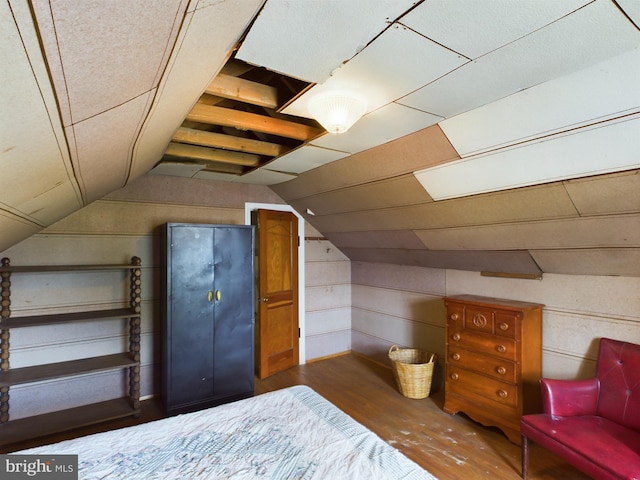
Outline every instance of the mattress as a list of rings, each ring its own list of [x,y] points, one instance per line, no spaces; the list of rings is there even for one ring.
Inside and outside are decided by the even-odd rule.
[[[225,405],[121,429],[16,452],[20,454],[78,455],[79,479],[217,479],[324,480],[328,479],[371,480],[397,479],[410,480],[432,480],[436,478],[308,387],[294,386]]]

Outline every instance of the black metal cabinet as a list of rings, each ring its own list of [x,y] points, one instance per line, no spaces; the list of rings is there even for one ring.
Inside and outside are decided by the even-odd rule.
[[[163,264],[162,299],[163,398],[166,410],[171,413],[193,410],[248,397],[254,393],[254,231],[252,226],[167,223],[164,227],[162,235]]]

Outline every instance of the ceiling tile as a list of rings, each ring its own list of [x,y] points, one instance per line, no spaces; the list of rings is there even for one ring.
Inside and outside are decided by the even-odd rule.
[[[265,168],[269,170],[283,172],[300,173],[334,161],[349,155],[349,153],[341,151],[318,147],[311,145],[306,145],[280,157],[266,165]]]
[[[0,208],[27,216],[30,222],[57,219],[82,206],[78,187],[73,176],[73,170],[68,152],[60,147],[65,143],[61,124],[57,122],[54,94],[50,87],[44,61],[37,49],[38,45],[28,42],[35,39],[35,32],[26,29],[32,28],[30,13],[26,4],[19,4],[10,10],[5,2],[0,7],[0,23],[2,34],[0,45],[0,80],[3,90],[12,93],[0,95],[0,190],[2,194]],[[19,28],[13,21],[19,22]],[[28,38],[24,42],[22,36]]]
[[[542,273],[527,251],[442,251],[370,248],[372,249],[342,248],[343,252],[348,256],[350,260],[377,263],[389,263],[403,265],[411,265],[435,268],[466,270],[478,272],[482,271],[527,274],[538,274]]]
[[[516,147],[471,157],[416,172],[416,176],[433,198],[438,200],[526,186],[568,179],[638,168],[640,163],[637,153],[637,140],[640,136],[640,113],[620,121],[612,121],[600,126],[579,129],[574,132],[549,137],[539,141],[532,141]],[[465,178],[464,183],[459,180]]]
[[[346,132],[339,135],[327,134],[312,141],[313,145],[340,150],[352,153],[357,153],[399,138],[438,123],[441,118],[424,112],[394,103],[391,103],[365,116]]]
[[[381,181],[371,182],[339,189],[324,193],[305,197],[291,203],[295,206],[300,206],[302,212],[309,208],[318,216],[363,210],[370,210],[398,206],[431,202],[432,200],[417,181],[414,176],[410,175],[396,176]]]
[[[164,175],[189,178],[194,176],[199,171],[203,169],[205,165],[178,163],[174,163],[167,161],[163,161],[156,166],[147,174],[152,175]]]
[[[339,248],[391,248],[414,249],[425,249],[426,247],[415,234],[415,233],[409,230],[401,231],[379,231],[332,233],[327,237],[333,244]]]
[[[537,84],[571,73],[638,47],[640,43],[640,32],[620,11],[612,1],[597,1],[535,32],[467,64],[400,100],[400,103],[430,112],[447,118],[486,104]]]
[[[474,250],[485,250],[489,249],[510,250],[560,248],[583,248],[595,245],[602,247],[640,247],[640,215],[618,215],[616,216],[604,216],[520,223],[514,224],[498,224],[468,227],[417,231],[416,235],[423,241],[428,248],[436,250],[446,249],[453,250],[467,249]]]
[[[236,176],[233,180],[234,182],[260,185],[275,185],[295,178],[296,175],[272,171],[262,168],[262,169],[255,170],[241,176]],[[229,175],[202,170],[195,175],[195,178],[209,180],[229,181]]]
[[[599,122],[617,115],[625,115],[634,110],[640,110],[640,52],[639,48],[566,76],[537,85],[494,102],[440,122],[441,127],[458,152],[463,157],[487,150],[525,141],[538,136],[547,136],[565,129],[572,129],[595,121]]]
[[[411,92],[453,70],[469,60],[449,50],[398,24],[394,24],[350,61],[334,71],[331,77],[321,84],[315,86],[286,108],[284,113],[305,117],[309,117],[307,105],[311,98],[324,93],[335,91],[353,91],[367,98],[367,112],[375,110]]]
[[[314,83],[322,83],[331,75],[332,71],[353,57],[394,20],[414,4],[412,0],[336,0],[312,1],[268,0],[237,53],[236,57],[249,63],[266,67],[271,70]]]
[[[634,171],[566,181],[564,186],[577,210],[582,215],[590,215],[640,212],[640,169]]]
[[[624,276],[635,277],[640,276],[640,249],[616,248],[591,248],[587,249],[532,250],[531,254],[536,262],[545,273],[554,273],[568,275],[611,275],[613,271],[618,276]]]
[[[150,90],[163,72],[165,64],[179,29],[188,0],[178,0],[163,2],[148,0],[133,2],[91,2],[78,9],[77,1],[61,1],[54,2],[36,1],[33,6],[38,23],[42,30],[42,40],[50,63],[53,80],[62,96],[69,104],[62,107],[62,111],[70,113],[70,118],[64,117],[65,126],[77,122],[113,108]]]
[[[492,1],[486,2],[462,0],[450,0],[446,1],[427,1],[400,18],[399,22],[413,29],[431,39],[469,58],[476,58],[532,32],[589,3],[592,0],[564,0],[560,2],[534,0],[504,1]]]
[[[110,192],[124,186],[129,177],[131,162],[131,151],[145,115],[148,110],[152,93],[138,97],[106,112],[78,123],[67,128],[67,137],[72,145],[71,153],[75,171],[86,201],[90,202],[98,199]]]
[[[377,147],[336,161],[304,173],[300,177],[285,184],[274,186],[274,191],[287,201],[341,188],[409,173],[426,166],[439,164],[460,158],[438,126],[435,125]]]

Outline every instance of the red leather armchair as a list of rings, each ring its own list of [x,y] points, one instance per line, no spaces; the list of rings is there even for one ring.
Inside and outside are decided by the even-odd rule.
[[[594,479],[640,479],[640,345],[604,338],[600,338],[596,369],[596,377],[584,380],[563,380],[541,379],[544,413],[526,415],[521,418],[522,448],[522,477],[526,480],[529,460],[529,445],[532,441],[555,453]]]

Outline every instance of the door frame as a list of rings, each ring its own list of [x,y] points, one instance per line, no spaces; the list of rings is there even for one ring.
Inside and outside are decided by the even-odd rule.
[[[300,332],[299,343],[299,355],[298,364],[305,364],[306,360],[306,322],[305,313],[306,309],[305,304],[305,219],[289,205],[281,204],[245,203],[245,225],[251,225],[251,213],[256,210],[263,209],[267,210],[291,212],[298,218],[298,235],[300,240],[298,250],[298,320]]]

